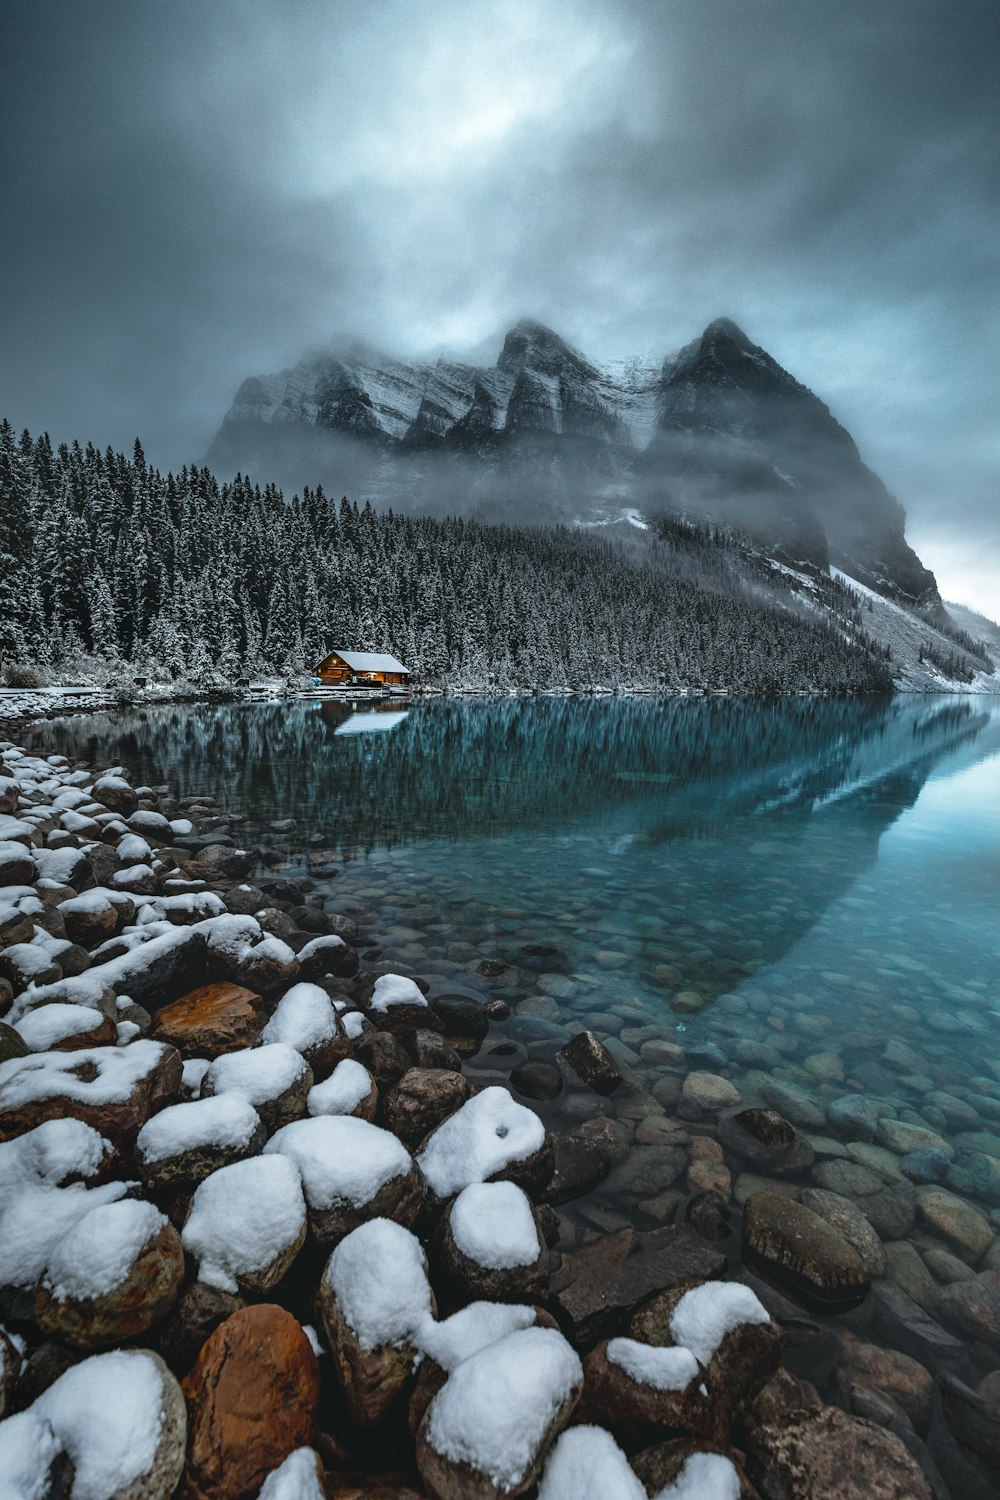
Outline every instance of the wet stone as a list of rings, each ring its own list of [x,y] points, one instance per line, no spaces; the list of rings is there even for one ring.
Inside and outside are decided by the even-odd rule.
[[[835,1311],[849,1309],[862,1301],[869,1289],[869,1276],[861,1259],[844,1235],[809,1209],[769,1192],[751,1195],[745,1206],[743,1221],[743,1254],[751,1265],[808,1304]]]

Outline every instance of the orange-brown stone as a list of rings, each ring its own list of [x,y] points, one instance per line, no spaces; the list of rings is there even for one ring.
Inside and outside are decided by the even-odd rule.
[[[319,1364],[303,1328],[288,1311],[272,1303],[241,1308],[217,1327],[204,1344],[193,1368],[181,1385],[188,1408],[188,1455],[181,1495],[187,1500],[240,1500],[257,1494],[266,1476],[296,1448],[311,1443],[319,1399]]]
[[[212,1059],[224,1053],[255,1045],[268,1015],[261,996],[253,991],[230,982],[217,982],[199,987],[159,1010],[156,1015],[152,1035],[155,1039],[168,1042],[185,1055]]]

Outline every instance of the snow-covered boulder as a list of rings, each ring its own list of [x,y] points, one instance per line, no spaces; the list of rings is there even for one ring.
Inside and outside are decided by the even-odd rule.
[[[423,1200],[423,1185],[409,1151],[389,1132],[356,1117],[327,1115],[296,1121],[277,1132],[265,1146],[266,1154],[281,1153],[294,1161],[299,1169],[309,1211],[309,1224],[319,1243],[332,1246],[368,1219],[385,1218],[409,1226],[415,1221]]]
[[[120,1350],[87,1358],[64,1373],[29,1408],[30,1416],[47,1424],[60,1448],[68,1454],[74,1468],[72,1500],[168,1500],[180,1479],[184,1463],[187,1424],[184,1400],[176,1380],[158,1355],[145,1350]]]
[[[184,1276],[184,1258],[178,1234],[154,1205],[136,1199],[124,1199],[92,1208],[52,1249],[35,1295],[35,1320],[45,1333],[75,1347],[94,1350],[136,1338],[167,1314],[176,1299]]]
[[[709,1436],[715,1431],[717,1408],[701,1365],[689,1349],[677,1346],[657,1347],[628,1338],[615,1338],[598,1345],[585,1356],[586,1390],[580,1413],[592,1421],[600,1421],[631,1449],[645,1441],[654,1442],[667,1433]]]
[[[181,1058],[174,1049],[143,1038],[126,1047],[99,1047],[68,1052],[37,1053],[0,1064],[0,1139],[8,1140],[49,1119],[72,1117],[92,1125],[116,1144],[131,1142],[143,1124],[158,1108],[177,1099],[181,1081]]]
[[[284,1462],[267,1477],[260,1491],[259,1500],[325,1500],[326,1492],[323,1482],[323,1469],[317,1453],[312,1448],[303,1447],[294,1450]]]
[[[426,997],[412,978],[396,974],[363,976],[357,992],[358,1002],[376,1027],[380,1029],[403,1033],[411,1032],[418,1028],[440,1029],[441,1024],[431,1008]]]
[[[420,1349],[422,1332],[434,1315],[435,1304],[427,1276],[426,1260],[420,1243],[409,1230],[387,1219],[372,1219],[346,1236],[332,1253],[320,1284],[320,1307],[331,1351],[352,1420],[360,1429],[374,1428],[403,1393]]]
[[[290,1268],[304,1242],[306,1233],[306,1208],[298,1168],[284,1155],[254,1157],[222,1168],[205,1179],[196,1190],[182,1233],[183,1248],[199,1262],[198,1278],[229,1292],[265,1293],[277,1284]]]
[[[378,1092],[375,1082],[363,1065],[351,1058],[344,1058],[334,1069],[328,1078],[310,1088],[307,1100],[307,1109],[310,1116],[334,1115],[353,1116],[370,1122],[374,1120],[379,1100]]]
[[[481,1301],[468,1304],[447,1318],[438,1321],[427,1319],[419,1334],[421,1356],[415,1385],[409,1401],[408,1420],[411,1434],[415,1435],[430,1402],[455,1368],[465,1359],[485,1347],[518,1330],[536,1326],[555,1326],[554,1320],[534,1306]]]
[[[212,1061],[204,1075],[200,1091],[204,1097],[232,1094],[245,1101],[257,1111],[269,1131],[275,1131],[303,1116],[313,1084],[313,1070],[297,1050],[283,1043],[268,1043],[260,1046],[226,1053]]]
[[[646,1489],[632,1470],[625,1455],[609,1432],[596,1426],[577,1425],[562,1433],[548,1457],[538,1492],[538,1500],[613,1500],[646,1500]]]
[[[156,1189],[175,1189],[195,1186],[219,1168],[259,1153],[266,1138],[264,1123],[252,1106],[236,1094],[224,1094],[169,1106],[151,1118],[139,1133],[135,1147],[135,1161],[143,1181]]]
[[[517,1331],[475,1353],[460,1363],[430,1404],[417,1437],[417,1464],[426,1485],[439,1500],[500,1500],[523,1493],[536,1481],[550,1446],[570,1418],[583,1386],[583,1371],[578,1355],[556,1330],[535,1327]]]
[[[531,1190],[547,1183],[552,1171],[552,1149],[540,1117],[514,1100],[507,1089],[493,1085],[470,1099],[433,1132],[418,1155],[418,1163],[435,1197],[447,1199],[470,1184],[497,1179],[511,1180]]]
[[[442,1218],[434,1241],[434,1259],[443,1280],[462,1301],[469,1296],[490,1301],[518,1301],[542,1296],[547,1286],[549,1254],[530,1201],[522,1189],[512,1182],[472,1183],[461,1191]]]
[[[330,996],[317,984],[301,981],[288,990],[280,1000],[262,1034],[263,1042],[283,1043],[295,1048],[309,1063],[317,1080],[326,1077],[339,1062],[349,1055],[350,1045]]]
[[[14,1026],[30,1052],[73,1051],[115,1043],[117,1034],[116,1024],[113,1019],[95,1008],[61,1002],[55,1002],[27,1012]]]

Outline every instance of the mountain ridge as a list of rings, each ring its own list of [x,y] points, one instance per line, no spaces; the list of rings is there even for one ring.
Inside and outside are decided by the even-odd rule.
[[[538,320],[523,318],[510,327],[492,367],[448,358],[417,362],[393,357],[360,340],[342,341],[275,375],[251,377],[242,383],[206,458],[212,468],[263,471],[290,489],[318,483],[412,513],[463,513],[496,520],[599,521],[636,505],[647,514],[685,512],[737,527],[783,556],[824,568],[834,565],[877,592],[934,613],[943,610],[935,579],[905,540],[905,510],[863,461],[853,438],[822,401],[729,318],[720,318],[657,367],[632,360],[600,365]]]

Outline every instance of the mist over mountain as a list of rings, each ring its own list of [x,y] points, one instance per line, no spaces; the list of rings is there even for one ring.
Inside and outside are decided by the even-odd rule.
[[[358,341],[307,356],[292,369],[243,382],[206,460],[217,470],[263,473],[288,489],[317,484],[408,513],[463,514],[490,520],[607,524],[623,517],[679,512],[733,525],[788,560],[837,568],[889,597],[933,611],[941,609],[936,581],[906,541],[904,509],[862,460],[854,441],[823,402],[730,321],[722,318],[658,367],[633,359],[598,365],[542,324],[522,319],[509,330],[493,367],[446,360],[423,364],[390,357]]]

